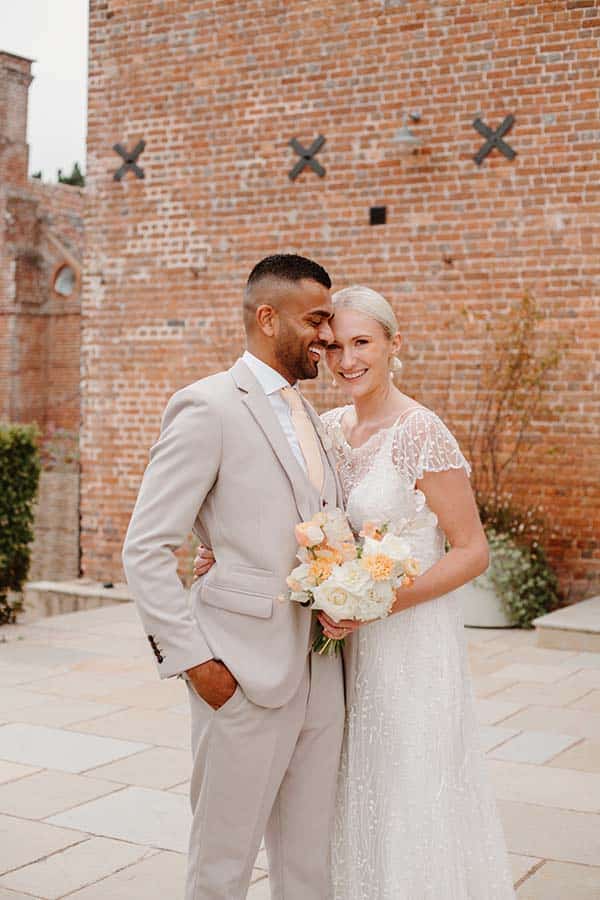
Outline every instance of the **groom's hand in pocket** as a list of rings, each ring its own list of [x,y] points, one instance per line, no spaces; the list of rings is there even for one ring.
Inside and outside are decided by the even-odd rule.
[[[227,702],[233,695],[237,687],[237,681],[228,669],[222,662],[215,660],[211,660],[187,670],[188,677],[193,687],[200,697],[216,711]]]

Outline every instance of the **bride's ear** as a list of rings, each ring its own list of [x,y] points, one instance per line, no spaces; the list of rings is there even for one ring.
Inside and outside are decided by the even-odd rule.
[[[402,337],[399,331],[391,338],[391,346],[393,355],[397,355],[399,353],[402,343]]]

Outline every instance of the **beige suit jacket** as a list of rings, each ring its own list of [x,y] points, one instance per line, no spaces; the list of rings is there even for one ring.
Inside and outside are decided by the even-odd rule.
[[[240,359],[230,370],[201,380],[178,391],[170,400],[163,416],[160,437],[152,449],[125,541],[122,557],[126,575],[156,657],[161,677],[171,677],[212,658],[223,660],[251,701],[266,707],[282,706],[296,693],[310,645],[312,613],[297,604],[277,600],[286,589],[286,577],[296,563],[295,523],[310,518],[322,507],[342,505],[341,490],[319,416],[305,404],[319,436],[326,480],[320,497],[296,460],[266,395],[246,365]],[[175,553],[192,529],[214,551],[217,562],[208,574],[194,584],[189,595],[178,578]]]

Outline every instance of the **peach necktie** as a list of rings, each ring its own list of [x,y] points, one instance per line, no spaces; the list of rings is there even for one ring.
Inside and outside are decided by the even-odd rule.
[[[324,477],[324,469],[317,434],[304,406],[302,399],[298,391],[291,387],[286,387],[280,390],[282,395],[290,407],[292,422],[294,426],[300,447],[306,463],[309,478],[314,487],[321,493]]]

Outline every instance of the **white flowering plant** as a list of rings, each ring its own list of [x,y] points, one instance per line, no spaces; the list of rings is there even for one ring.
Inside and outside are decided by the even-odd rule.
[[[397,589],[412,582],[419,573],[419,564],[412,555],[409,542],[388,523],[365,522],[358,536],[355,536],[343,512],[339,508],[326,512],[318,513],[312,520],[298,524],[296,530],[299,563],[287,578],[289,592],[286,598],[325,613],[334,621],[353,620],[367,621],[384,618],[391,612]],[[321,629],[312,648],[316,653],[333,655],[339,652],[344,641],[327,637]]]

